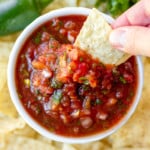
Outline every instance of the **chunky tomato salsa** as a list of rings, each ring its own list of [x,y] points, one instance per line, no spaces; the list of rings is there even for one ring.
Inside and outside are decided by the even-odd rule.
[[[85,16],[77,15],[68,16],[55,18],[44,24],[30,36],[24,45],[18,57],[16,67],[16,83],[19,97],[27,112],[40,124],[50,131],[60,135],[76,137],[94,134],[101,132],[110,128],[119,122],[124,116],[129,109],[132,103],[137,84],[137,66],[135,57],[132,57],[124,63],[116,67],[102,64],[99,60],[95,59],[84,51],[78,48],[73,46],[73,44],[86,18]]]

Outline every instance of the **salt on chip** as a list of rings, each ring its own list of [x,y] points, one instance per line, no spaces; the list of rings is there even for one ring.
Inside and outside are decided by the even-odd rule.
[[[74,44],[76,46],[84,50],[85,50],[95,58],[98,58],[102,63],[107,64],[118,65],[126,61],[131,55],[128,54],[113,48],[110,43],[109,40],[109,35],[112,30],[110,25],[107,22],[103,16],[99,11],[94,8],[93,8],[85,21],[83,26],[80,31],[79,35],[78,35]]]

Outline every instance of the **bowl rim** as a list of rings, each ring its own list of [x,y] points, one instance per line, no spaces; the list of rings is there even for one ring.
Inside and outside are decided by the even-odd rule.
[[[138,65],[138,73],[139,71],[138,77],[137,94],[136,92],[135,98],[133,102],[126,115],[115,125],[111,128],[103,132],[87,136],[79,137],[69,137],[58,135],[49,131],[43,127],[30,116],[23,106],[21,102],[17,93],[15,82],[15,69],[17,58],[22,47],[24,43],[35,30],[40,26],[49,20],[55,17],[61,16],[65,16],[74,14],[77,15],[77,14],[82,15],[88,15],[91,10],[92,9],[80,7],[65,7],[67,8],[63,8],[51,11],[50,12],[39,17],[35,20],[29,25],[25,28],[16,41],[9,57],[7,72],[7,79],[8,87],[12,102],[13,102],[17,110],[21,117],[25,120],[27,124],[39,133],[44,136],[50,139],[61,142],[77,144],[90,142],[102,139],[110,135],[123,126],[129,119],[134,112],[139,102],[141,96],[143,85],[143,67],[142,62],[140,56],[136,56],[136,60]],[[107,15],[102,13],[102,14],[110,24],[114,21],[114,19]]]

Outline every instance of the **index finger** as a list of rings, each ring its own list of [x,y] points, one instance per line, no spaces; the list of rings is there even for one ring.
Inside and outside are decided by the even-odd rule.
[[[116,28],[124,26],[129,26],[133,25],[140,26],[138,25],[142,26],[146,26],[150,24],[150,1],[148,0],[141,0],[129,9],[119,17],[116,20],[112,25],[113,28]]]

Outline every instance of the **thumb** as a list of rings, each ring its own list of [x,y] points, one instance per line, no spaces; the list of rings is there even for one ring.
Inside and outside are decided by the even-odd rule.
[[[114,47],[125,52],[129,53],[133,55],[141,55],[150,56],[150,28],[146,27],[132,26],[128,27],[121,27],[113,30],[111,33],[109,38],[110,42],[113,46]]]

